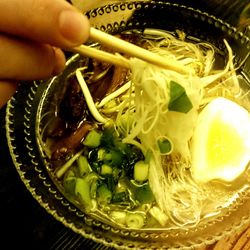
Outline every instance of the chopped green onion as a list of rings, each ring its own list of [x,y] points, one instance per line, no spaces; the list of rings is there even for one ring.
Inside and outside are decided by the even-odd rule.
[[[75,170],[74,166],[71,166],[73,167],[69,170],[67,172],[64,176],[64,180],[65,179],[72,177],[76,177],[76,174],[74,170]]]
[[[120,192],[118,192],[114,194],[112,198],[112,202],[117,203],[124,202],[128,200],[129,199],[128,194],[128,192],[124,191]]]
[[[123,155],[122,152],[117,149],[112,149],[108,150],[104,156],[104,161],[105,161],[112,165],[113,166],[120,166],[120,163],[121,165],[123,159]]]
[[[71,194],[71,195],[75,193],[76,179],[75,177],[68,177],[64,180],[63,184],[64,188],[67,193]]]
[[[150,187],[147,182],[147,184],[145,184],[136,188],[135,195],[136,200],[137,200],[142,204],[151,203],[155,200],[154,196]]]
[[[114,140],[116,136],[115,133],[116,133],[114,129],[112,128],[114,127],[108,127],[103,130],[103,136],[101,138],[101,145],[105,148],[110,148],[114,146]]]
[[[82,155],[77,159],[77,163],[79,174],[80,178],[81,177],[90,172],[91,170],[90,166],[86,157]]]
[[[116,187],[116,180],[115,180],[113,175],[105,175],[104,183],[106,184],[108,189],[112,192],[114,192],[114,191]]]
[[[105,151],[105,154],[102,156],[104,157],[103,160],[107,161],[111,161],[112,159],[112,155],[109,151],[109,153]]]
[[[163,226],[165,226],[168,220],[168,218],[166,214],[158,207],[154,206],[155,207],[152,207],[149,211],[152,216]]]
[[[139,182],[143,182],[147,180],[148,178],[149,165],[147,164],[143,161],[139,161],[135,163],[134,168],[134,179]]]
[[[112,193],[108,188],[106,184],[104,184],[100,185],[97,189],[97,200],[100,205],[104,205],[110,203],[110,202],[112,198]]]
[[[106,164],[103,164],[101,167],[101,175],[111,175],[113,171],[112,167]]]
[[[171,111],[181,112],[182,113],[186,113],[190,111],[193,107],[193,106],[186,92],[185,88],[181,86],[181,85],[174,81],[170,81],[170,100],[168,105],[168,109]]]
[[[96,199],[96,194],[98,185],[98,181],[99,180],[95,179],[91,181],[90,186],[90,195],[92,199]]]
[[[153,154],[151,150],[149,150],[151,149],[147,150],[144,162],[147,164],[149,164],[152,157],[152,153]]]
[[[84,141],[83,142],[84,145],[90,147],[94,148],[99,146],[101,141],[102,134],[99,132],[95,130],[91,130],[87,135]]]
[[[125,222],[126,220],[126,225],[130,228],[138,229],[143,227],[144,223],[145,223],[145,219],[144,215],[141,215],[143,214],[136,212],[138,213],[127,213],[126,215]]]
[[[84,178],[88,183],[92,183],[92,182],[97,180],[98,179],[98,175],[93,171],[89,173],[89,174],[84,177]]]
[[[97,153],[97,156],[98,160],[103,160],[105,155],[105,149],[104,148],[100,148]]]
[[[170,154],[172,151],[172,145],[171,141],[165,138],[160,138],[162,139],[158,139],[157,143],[161,154]]]
[[[114,221],[123,225],[126,223],[126,212],[122,211],[111,211],[110,214],[110,216]]]
[[[88,208],[92,205],[92,203],[90,195],[90,186],[86,179],[80,178],[76,178],[75,193],[75,194],[78,198],[81,203]]]

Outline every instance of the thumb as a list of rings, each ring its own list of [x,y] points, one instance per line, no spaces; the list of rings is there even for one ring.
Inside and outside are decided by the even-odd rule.
[[[64,0],[21,0],[0,0],[0,32],[23,37],[41,43],[49,44],[54,46],[63,48],[75,46],[85,42],[88,38],[90,26],[87,18],[74,7]]]

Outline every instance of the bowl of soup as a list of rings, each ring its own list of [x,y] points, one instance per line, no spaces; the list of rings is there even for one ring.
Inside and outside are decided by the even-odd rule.
[[[249,223],[249,201],[250,119],[249,81],[250,63],[249,58],[250,40],[227,23],[198,10],[178,4],[142,1],[130,1],[108,5],[89,11],[87,14],[92,26],[159,55],[170,63],[184,69],[181,74],[172,68],[164,69],[123,53],[119,53],[121,60],[128,60],[129,69],[70,52],[64,73],[46,81],[34,82],[30,87],[24,86],[9,103],[7,113],[7,135],[11,154],[18,172],[27,187],[42,206],[58,220],[77,233],[108,246],[123,249],[192,248],[210,244]],[[116,54],[115,49],[88,40],[88,46]],[[28,97],[23,104],[23,95]],[[25,115],[20,115],[20,108]]]

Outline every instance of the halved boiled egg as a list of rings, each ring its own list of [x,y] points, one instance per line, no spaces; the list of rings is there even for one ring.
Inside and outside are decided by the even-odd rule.
[[[236,103],[228,99],[222,97],[218,97],[209,103],[201,112],[198,117],[198,122],[194,132],[191,145],[192,151],[192,162],[191,169],[194,179],[200,182],[207,182],[211,180],[218,179],[228,182],[232,181],[243,173],[250,160],[250,115],[248,111]]]

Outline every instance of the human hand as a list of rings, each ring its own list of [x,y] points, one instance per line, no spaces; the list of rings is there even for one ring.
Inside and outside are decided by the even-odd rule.
[[[88,38],[89,32],[89,23],[86,17],[80,13],[72,6],[64,0],[1,0],[0,3],[0,109],[15,92],[20,81],[27,80],[45,79],[57,74],[63,70],[65,63],[65,57],[61,48],[73,47],[85,42]]]

